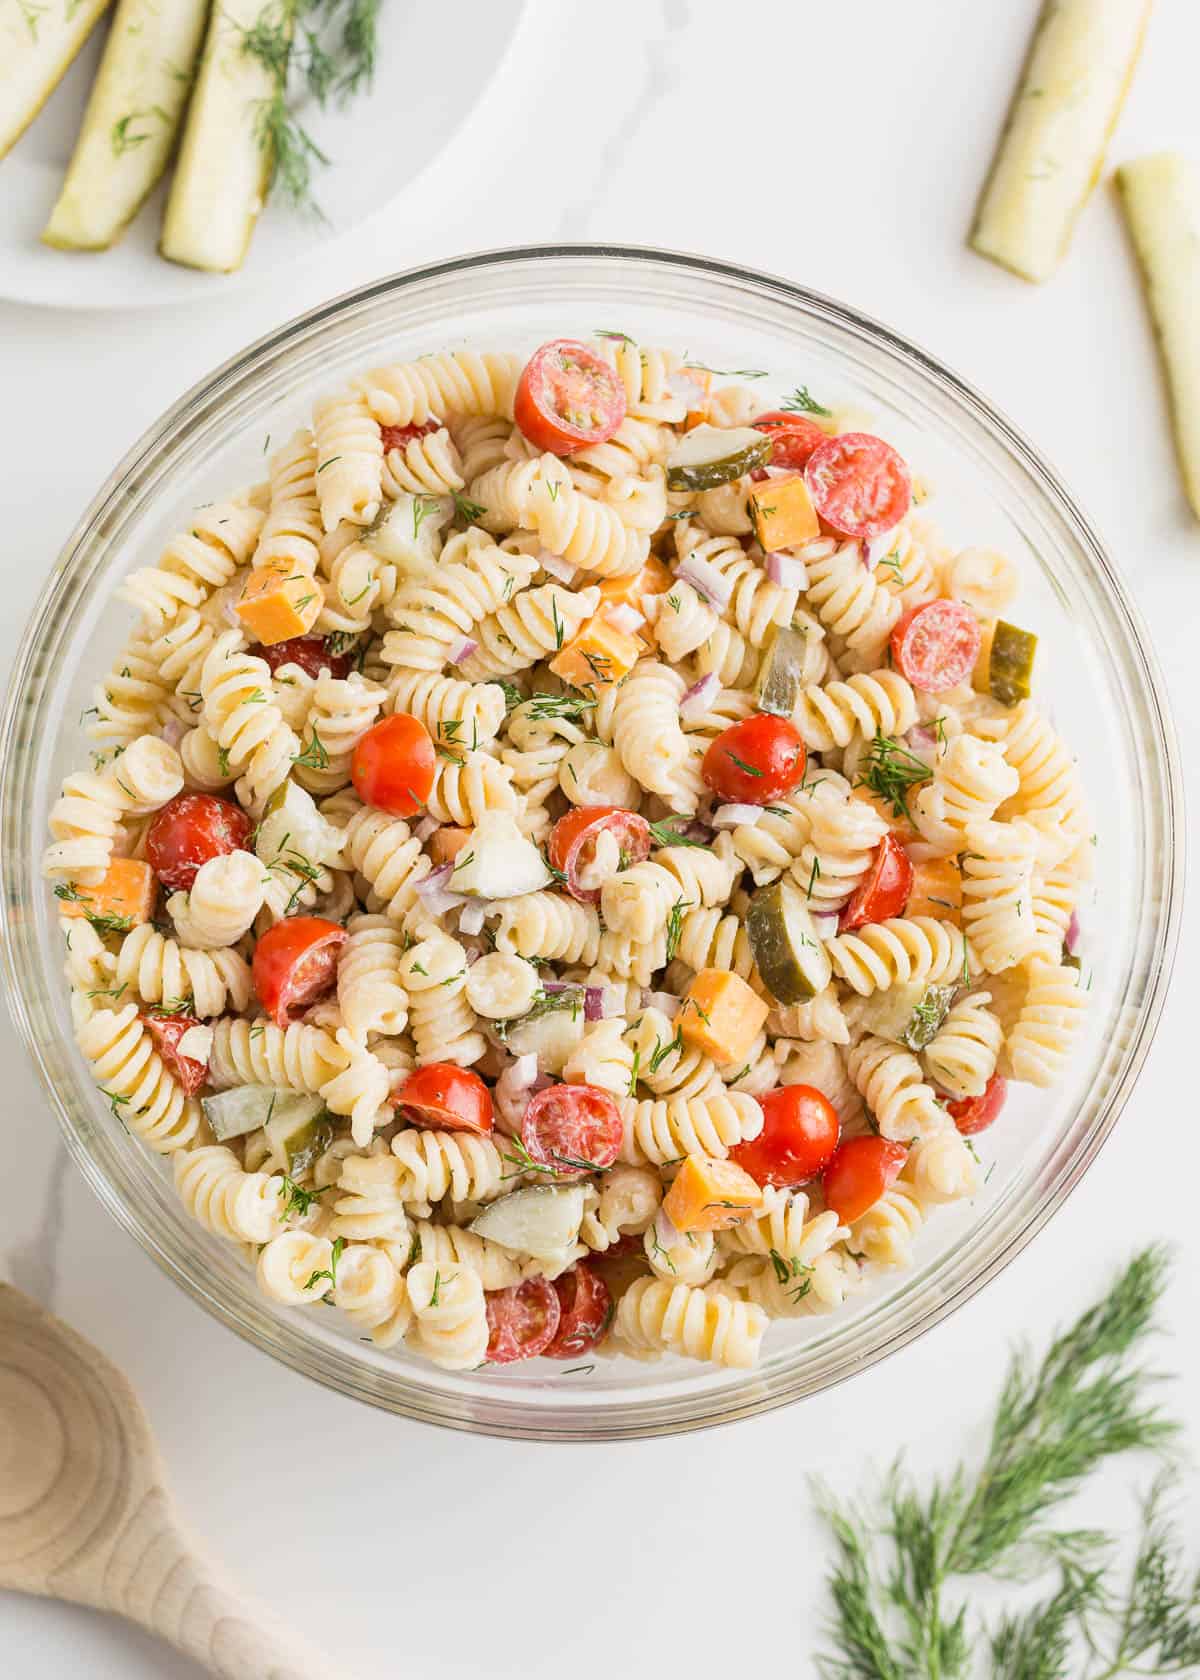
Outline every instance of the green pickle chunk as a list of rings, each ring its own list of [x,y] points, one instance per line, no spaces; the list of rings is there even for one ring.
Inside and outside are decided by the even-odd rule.
[[[767,988],[780,1004],[790,1005],[808,1001],[829,984],[832,970],[828,955],[801,895],[789,882],[778,881],[754,893],[747,915],[746,927],[758,969]]]
[[[736,480],[769,462],[773,446],[770,436],[751,428],[719,428],[704,424],[685,434],[666,461],[667,488],[672,491],[697,492],[713,489]]]
[[[800,699],[806,655],[807,632],[793,627],[779,626],[765,651],[756,685],[756,706],[759,711],[790,719]]]
[[[989,655],[988,674],[989,691],[995,699],[1010,707],[1030,697],[1037,638],[1033,633],[999,620],[995,626]]]

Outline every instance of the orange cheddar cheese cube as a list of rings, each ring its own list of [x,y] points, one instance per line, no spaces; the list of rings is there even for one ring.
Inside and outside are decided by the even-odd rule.
[[[323,606],[323,589],[316,579],[292,567],[267,566],[253,570],[247,578],[235,610],[243,626],[254,639],[266,646],[306,635],[312,628]]]
[[[747,500],[747,510],[760,545],[766,552],[797,546],[820,535],[820,525],[803,477],[798,475],[784,479],[769,479],[754,486]]]
[[[664,593],[672,587],[672,575],[666,565],[655,556],[650,555],[638,572],[608,579],[600,584],[601,609],[621,605],[629,605],[641,612],[643,595]]]
[[[156,883],[151,865],[143,860],[118,857],[112,859],[102,881],[92,887],[70,887],[65,890],[70,896],[59,895],[59,914],[69,918],[89,917],[98,920],[113,921],[115,932],[149,921],[155,905]]]
[[[907,917],[920,916],[959,923],[962,904],[962,877],[954,859],[942,858],[914,862],[912,890],[904,913]]]
[[[719,1063],[739,1062],[745,1059],[767,1018],[768,1005],[735,973],[708,967],[697,973],[689,985],[677,1018],[677,1024],[685,1040]]]
[[[607,686],[619,682],[636,664],[642,650],[641,642],[598,614],[586,622],[573,639],[565,644],[550,664],[551,671],[573,686],[579,688]]]
[[[663,1209],[677,1230],[683,1233],[723,1230],[744,1222],[761,1211],[764,1201],[763,1190],[746,1171],[728,1160],[714,1159],[701,1155],[689,1155],[684,1160],[663,1201]]]

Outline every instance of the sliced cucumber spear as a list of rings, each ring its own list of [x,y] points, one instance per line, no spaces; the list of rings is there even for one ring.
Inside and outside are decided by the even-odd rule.
[[[779,881],[754,893],[747,914],[746,925],[755,961],[764,984],[780,1004],[789,1005],[808,1001],[830,983],[832,968],[825,946],[819,939],[801,894],[790,882]]]
[[[970,242],[975,250],[1034,283],[1048,279],[1067,250],[1075,223],[1103,167],[1104,155],[1135,67],[1152,0],[1045,0],[1030,52],[980,204]]]
[[[75,3],[36,4],[11,0],[0,9],[0,158],[4,157],[49,97],[111,0],[79,0]]]
[[[753,428],[719,428],[704,423],[685,435],[666,460],[667,486],[670,491],[700,492],[734,481],[751,471],[767,464],[772,454],[772,441],[768,435]]]
[[[232,273],[243,262],[272,177],[273,153],[262,120],[278,90],[276,75],[258,58],[245,50],[246,35],[261,18],[274,30],[289,30],[293,8],[279,8],[273,0],[217,0],[212,9],[201,66],[188,114],[163,226],[159,252],[171,261],[206,270]]]
[[[1196,308],[1200,283],[1200,168],[1188,158],[1160,153],[1120,167],[1116,179],[1144,278],[1147,297],[1168,380],[1176,443],[1187,498],[1195,515],[1200,519],[1200,311]]]
[[[108,249],[120,236],[164,172],[174,145],[202,43],[208,0],[120,0],[64,184],[41,239],[61,249]]]

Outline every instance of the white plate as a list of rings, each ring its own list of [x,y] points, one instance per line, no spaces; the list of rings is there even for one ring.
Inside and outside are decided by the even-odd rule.
[[[37,119],[0,164],[0,297],[56,307],[120,308],[222,294],[242,280],[258,281],[282,265],[304,259],[317,243],[336,238],[381,209],[428,167],[474,110],[511,49],[528,0],[491,0],[472,9],[468,25],[460,8],[443,0],[389,0],[380,10],[378,67],[373,88],[343,109],[305,108],[303,122],[332,163],[316,172],[314,193],[329,220],[323,223],[274,202],[263,212],[244,266],[234,275],[211,275],[165,261],[156,252],[167,183],[161,183],[122,240],[106,253],[66,253],[42,245],[39,236],[59,191],[103,45],[105,28],[98,27]]]

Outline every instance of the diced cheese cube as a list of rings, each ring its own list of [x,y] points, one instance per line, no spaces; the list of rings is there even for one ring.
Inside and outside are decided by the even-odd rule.
[[[744,1060],[766,1020],[769,1006],[735,973],[709,967],[696,974],[689,985],[677,1018],[677,1024],[685,1040],[719,1063],[739,1063]]]
[[[950,857],[914,862],[912,890],[904,913],[908,917],[921,916],[958,923],[962,905],[962,878],[957,864]]]
[[[138,859],[119,857],[113,858],[101,882],[96,886],[68,888],[73,896],[59,898],[59,913],[68,918],[88,917],[110,919],[121,925],[135,926],[147,922],[153,913],[156,893],[155,875],[149,863]]]
[[[619,629],[598,614],[586,622],[576,636],[562,648],[550,664],[551,671],[573,686],[579,688],[607,686],[618,682],[636,665],[641,652],[641,645],[635,637]]]
[[[744,1222],[761,1211],[764,1199],[762,1189],[746,1171],[732,1162],[699,1155],[690,1155],[685,1158],[663,1201],[663,1209],[677,1230],[684,1233],[723,1230]]]
[[[323,588],[315,578],[293,567],[269,566],[253,570],[247,578],[235,610],[244,628],[261,644],[271,645],[307,634],[319,616],[323,603]]]
[[[757,540],[765,552],[795,547],[820,535],[820,525],[803,477],[799,475],[784,479],[769,479],[755,485],[748,497],[747,510],[753,524]]]
[[[672,586],[673,578],[667,566],[654,555],[650,555],[638,572],[608,579],[599,585],[601,608],[619,605],[630,605],[640,611],[643,595],[664,593]]]

